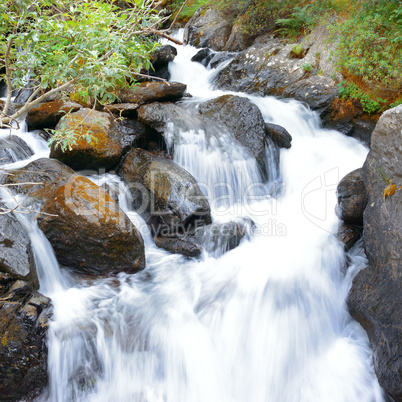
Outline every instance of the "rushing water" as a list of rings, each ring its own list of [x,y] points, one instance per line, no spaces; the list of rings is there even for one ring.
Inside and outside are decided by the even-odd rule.
[[[276,151],[267,143],[267,166],[271,173],[268,182],[264,182],[254,159],[225,133],[219,136],[197,126],[186,130],[169,124],[166,140],[176,162],[191,171],[210,200],[214,221],[227,221],[242,217],[251,218],[255,225],[252,235],[244,239],[239,247],[218,257],[204,253],[200,259],[189,259],[157,248],[140,216],[131,211],[124,184],[114,175],[91,176],[96,183],[105,182],[118,188],[120,204],[142,233],[145,241],[147,266],[141,273],[83,283],[72,283],[61,273],[47,241],[33,223],[23,222],[31,234],[36,257],[41,259],[41,290],[53,299],[54,317],[49,330],[49,390],[39,399],[48,401],[239,402],[383,402],[381,390],[373,371],[371,350],[365,333],[348,315],[345,301],[353,275],[367,263],[359,246],[346,256],[335,235],[338,223],[334,210],[336,185],[345,174],[362,165],[368,150],[357,141],[335,131],[321,130],[318,117],[297,102],[248,96],[261,110],[265,120],[285,127],[293,137],[292,148],[280,151],[279,170],[272,160]],[[182,106],[192,108],[196,103],[223,94],[210,88],[209,81],[215,72],[188,60],[197,50],[188,46],[181,48],[170,68],[172,80],[186,83],[193,97]],[[45,151],[35,142],[35,158]]]

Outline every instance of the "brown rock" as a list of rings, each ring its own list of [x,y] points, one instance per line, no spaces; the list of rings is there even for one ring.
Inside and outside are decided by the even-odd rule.
[[[54,100],[56,101],[47,102],[40,104],[36,107],[29,110],[26,118],[26,122],[29,128],[31,129],[54,128],[62,117],[69,112],[74,112],[78,111],[82,106],[78,104],[73,102],[67,102],[60,100]]]
[[[144,82],[133,88],[127,89],[122,89],[116,92],[116,94],[120,100],[121,103],[141,104],[154,101],[171,100],[176,100],[182,97],[186,90],[186,85],[179,83],[157,82]]]
[[[141,137],[144,134],[142,128],[135,125],[128,127],[119,122],[115,121],[108,113],[96,111],[91,109],[83,108],[77,112],[69,115],[61,122],[56,126],[56,130],[62,130],[64,128],[68,130],[73,130],[76,134],[76,140],[75,144],[71,145],[71,149],[62,149],[62,147],[52,144],[50,157],[60,160],[75,170],[104,168],[109,169],[115,166],[137,137]],[[86,136],[90,137],[89,142]]]
[[[56,216],[40,216],[39,225],[54,248],[58,261],[64,265],[72,268],[77,272],[94,276],[114,274],[120,272],[134,273],[145,267],[145,260],[143,239],[138,231],[125,214],[105,191],[89,180],[81,176],[72,176],[67,183],[58,188],[55,198],[48,199],[42,208],[47,212]]]

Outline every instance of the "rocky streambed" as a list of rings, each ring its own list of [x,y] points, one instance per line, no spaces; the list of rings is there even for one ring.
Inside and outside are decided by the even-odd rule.
[[[292,137],[285,128],[265,121],[258,107],[246,97],[227,94],[202,102],[196,108],[177,102],[189,97],[184,83],[143,82],[137,89],[119,94],[121,103],[94,110],[83,105],[62,100],[47,102],[28,112],[27,123],[30,130],[38,130],[37,135],[47,136],[43,129],[61,129],[59,121],[66,109],[70,111],[63,123],[65,127],[91,133],[91,142],[80,140],[66,150],[52,146],[49,158],[37,159],[19,169],[7,169],[0,181],[22,197],[22,203],[36,206],[39,226],[53,247],[59,263],[77,280],[89,281],[123,272],[130,274],[143,270],[146,266],[144,242],[141,229],[136,227],[119,204],[119,196],[113,186],[99,187],[87,177],[100,171],[116,173],[127,186],[133,207],[143,219],[157,246],[189,258],[199,258],[205,250],[218,255],[235,248],[250,235],[254,222],[247,219],[239,219],[221,224],[212,223],[211,206],[195,177],[171,159],[171,125],[204,129],[206,125],[216,127],[245,148],[248,156],[255,160],[261,180],[268,180],[279,167],[280,149],[291,148]],[[218,66],[231,60],[215,77],[214,86],[221,89],[298,99],[319,113],[325,127],[331,127],[371,143],[371,149],[363,168],[345,177],[338,186],[338,215],[343,221],[338,236],[349,249],[362,235],[369,263],[355,278],[348,299],[349,310],[367,331],[374,353],[374,367],[380,384],[396,402],[402,401],[401,376],[401,287],[402,283],[400,250],[402,227],[401,203],[402,105],[383,114],[371,136],[375,122],[357,109],[341,111],[337,97],[336,74],[328,60],[325,42],[326,33],[320,29],[302,42],[303,54],[294,58],[292,47],[271,36],[248,38],[228,23],[208,12],[196,15],[187,27],[186,36],[189,43],[214,49],[198,53],[197,62]],[[47,385],[47,322],[52,315],[51,300],[39,293],[36,264],[30,240],[20,221],[12,214],[1,214],[0,220],[0,354],[3,363],[0,372],[0,392],[7,401],[38,395]],[[1,138],[0,155],[5,165],[31,157],[33,151],[18,137]],[[168,63],[174,59],[176,50],[166,45],[155,60],[155,70],[166,78]],[[272,165],[266,163],[267,143],[271,150]],[[314,74],[306,73],[302,66],[312,64]],[[389,186],[396,191],[384,195]],[[1,203],[4,212],[10,207]]]

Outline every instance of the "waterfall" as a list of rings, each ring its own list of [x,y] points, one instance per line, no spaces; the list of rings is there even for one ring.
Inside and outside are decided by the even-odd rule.
[[[252,234],[236,248],[218,257],[204,253],[200,259],[191,259],[156,248],[149,233],[144,233],[147,267],[136,275],[119,274],[117,278],[70,284],[60,284],[60,278],[47,279],[60,286],[53,285],[51,295],[54,307],[54,317],[49,330],[49,389],[39,400],[53,402],[75,401],[120,402],[383,402],[383,397],[372,367],[372,354],[365,331],[349,316],[345,300],[353,277],[366,263],[360,244],[347,255],[335,237],[338,221],[334,211],[336,185],[345,174],[362,165],[368,150],[356,140],[336,132],[322,129],[318,117],[298,102],[248,96],[260,109],[265,121],[285,127],[293,137],[292,148],[280,151],[280,166],[272,165],[273,144],[267,144],[266,157],[271,176],[265,182],[254,159],[225,133],[216,132],[215,128],[195,126],[188,129],[169,124],[165,139],[175,161],[193,174],[211,203],[214,221],[227,221],[242,217],[250,218],[255,224]],[[186,109],[225,92],[211,90],[210,80],[217,71],[189,61],[197,50],[189,46],[178,48],[179,55],[170,65],[171,80],[186,83],[193,98],[181,103]],[[115,175],[90,176],[95,183],[117,186],[120,205],[136,224],[142,219],[130,209],[124,185]],[[39,254],[49,254],[48,248],[39,252],[38,245],[43,239],[32,244]],[[351,265],[345,274],[344,269],[347,263]]]

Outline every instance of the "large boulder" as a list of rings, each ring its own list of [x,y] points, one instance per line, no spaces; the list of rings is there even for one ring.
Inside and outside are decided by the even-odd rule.
[[[293,98],[305,102],[312,108],[321,112],[327,109],[338,94],[338,89],[334,80],[324,75],[308,74],[303,67],[306,63],[320,68],[313,52],[307,51],[305,57],[301,59],[291,58],[290,55],[295,45],[286,45],[278,39],[270,35],[265,35],[255,40],[252,46],[240,53],[222,70],[218,73],[215,83],[216,87],[222,89],[247,92],[263,96],[272,95]]]
[[[235,24],[235,14],[220,12],[213,8],[208,9],[199,9],[186,25],[184,33],[184,42],[197,47],[207,47],[217,51],[225,50],[232,52],[242,51],[252,44],[255,36],[247,34],[241,28],[240,23]]]
[[[203,116],[212,120],[225,126],[234,137],[249,151],[251,155],[255,157],[262,169],[265,170],[265,148],[266,138],[265,123],[262,114],[258,107],[247,98],[233,95],[224,95],[208,101],[200,105],[199,110]]]
[[[27,112],[26,122],[30,130],[35,129],[50,128],[54,128],[62,117],[69,112],[74,112],[78,111],[82,105],[68,101],[56,100],[54,101],[42,103],[31,109]]]
[[[33,254],[29,238],[25,230],[13,214],[2,214],[0,218],[0,362],[0,392],[2,400],[19,400],[26,397],[34,397],[47,386],[47,351],[46,338],[47,324],[50,312],[50,300],[37,292],[39,286]]]
[[[0,164],[5,164],[14,162],[28,158],[33,155],[32,151],[26,143],[26,142],[19,137],[14,135],[9,136],[4,138],[0,138]]]
[[[347,223],[361,225],[363,224],[363,214],[367,204],[368,198],[362,175],[362,169],[360,168],[347,174],[339,183],[337,187],[337,198],[338,202],[337,209],[337,213],[340,219]]]
[[[348,297],[348,305],[352,316],[360,322],[367,332],[373,351],[374,367],[380,384],[395,401],[402,402],[402,295],[401,291],[402,285],[402,192],[399,188],[402,184],[402,132],[402,104],[388,111],[382,115],[372,135],[370,151],[363,167],[363,180],[368,193],[368,203],[364,213],[364,228],[363,237],[369,265],[357,274]],[[395,183],[395,193],[387,196],[384,191]]]
[[[199,9],[189,21],[185,27],[184,42],[197,47],[207,47],[219,51],[224,50],[225,46],[229,39],[231,34],[233,24],[233,20],[224,16],[212,9],[203,10]]]
[[[184,169],[169,159],[153,155],[141,149],[134,149],[125,156],[117,171],[118,175],[127,183],[131,193],[134,207],[145,219],[154,235],[167,236],[192,231],[198,226],[211,223],[210,207],[208,201],[202,193],[194,177]]]
[[[110,274],[123,271],[133,273],[145,267],[144,247],[142,237],[126,215],[106,192],[89,180],[81,176],[59,161],[52,159],[43,158],[30,163],[24,169],[11,171],[11,175],[7,176],[7,183],[19,184],[13,188],[19,193],[28,195],[31,203],[36,202],[43,213],[39,218],[39,224],[54,248],[58,261],[64,265],[69,267],[79,274],[84,274],[93,276]]]
[[[50,157],[61,161],[76,170],[105,168],[110,169],[117,165],[121,158],[131,147],[133,143],[144,135],[144,131],[138,122],[134,122],[129,120],[117,121],[108,113],[85,108],[68,115],[56,125],[56,130],[71,130],[75,133],[76,141],[70,147],[64,148],[60,145],[53,143],[51,148]]]
[[[134,273],[145,267],[144,243],[140,233],[126,215],[106,192],[91,181],[81,176],[77,175],[70,177],[67,183],[59,187],[55,197],[47,200],[42,209],[52,216],[42,215],[39,219],[39,225],[52,245],[60,263],[82,274],[94,276],[104,276],[121,272]]]
[[[184,94],[186,90],[186,85],[181,83],[158,82],[150,81],[141,83],[139,85],[129,89],[122,89],[117,91],[116,93],[121,103],[143,104],[144,103],[156,101],[167,101],[180,99]]]

